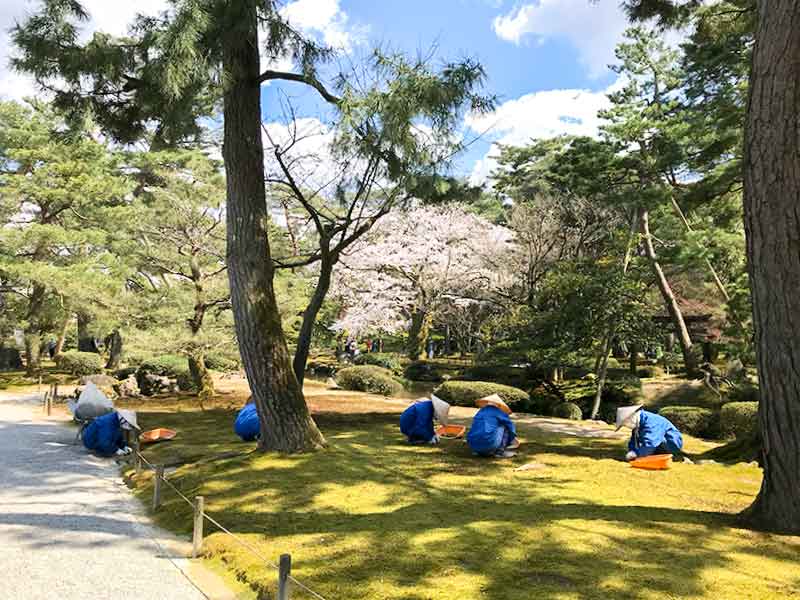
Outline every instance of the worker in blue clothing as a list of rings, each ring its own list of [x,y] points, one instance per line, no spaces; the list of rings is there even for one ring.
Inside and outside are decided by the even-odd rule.
[[[96,418],[84,429],[81,436],[84,446],[98,455],[108,457],[116,455],[130,454],[131,450],[126,443],[123,430],[138,430],[138,426],[135,412],[128,410],[116,410]]]
[[[467,437],[467,442],[471,449],[479,456],[491,456],[505,458],[513,457],[515,453],[510,451],[519,446],[515,427],[509,416],[512,411],[499,395],[495,394],[477,400],[476,404],[480,409],[475,415]]]
[[[431,399],[420,399],[403,411],[400,418],[400,428],[402,433],[407,436],[409,442],[416,444],[428,443],[435,444],[439,442],[439,438],[434,429],[434,417],[443,425],[447,425],[450,405],[446,402],[431,394]]]
[[[260,421],[255,403],[251,397],[247,403],[240,411],[235,419],[234,428],[235,433],[244,441],[254,441],[260,438]]]
[[[682,450],[683,442],[681,433],[669,420],[660,415],[644,410],[641,404],[632,406],[618,407],[616,417],[616,424],[617,430],[624,426],[631,428],[632,432],[628,445],[628,451],[625,458],[629,461],[655,454],[676,454]]]

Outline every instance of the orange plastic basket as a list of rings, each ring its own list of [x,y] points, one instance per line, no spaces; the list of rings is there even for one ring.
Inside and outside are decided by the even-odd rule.
[[[670,468],[672,461],[672,454],[661,454],[659,455],[653,455],[636,459],[630,462],[630,465],[635,468],[651,470],[664,470]]]
[[[466,426],[456,425],[443,425],[438,428],[436,432],[440,437],[453,438],[462,438],[466,431]]]
[[[158,428],[145,432],[143,432],[140,437],[140,443],[152,443],[160,441],[173,439],[177,434],[177,432],[173,430],[164,428]]]

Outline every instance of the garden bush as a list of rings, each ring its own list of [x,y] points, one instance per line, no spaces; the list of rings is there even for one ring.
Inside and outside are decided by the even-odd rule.
[[[143,387],[143,379],[146,374],[150,374],[168,377],[175,380],[180,390],[189,391],[194,389],[194,382],[189,370],[187,357],[179,355],[163,355],[148,360],[142,363],[137,370],[136,377],[140,387]]]
[[[730,402],[758,402],[760,399],[760,392],[759,387],[748,383],[733,388],[728,392],[727,397]]]
[[[350,367],[340,370],[336,376],[336,381],[340,387],[347,390],[368,392],[390,396],[399,393],[402,389],[402,385],[394,377],[392,372],[386,369],[370,365],[363,365]]]
[[[409,364],[404,371],[404,377],[409,380],[414,381],[439,382],[443,381],[443,376],[439,371],[436,364],[423,360],[419,360]]]
[[[514,411],[527,412],[531,409],[529,395],[523,390],[509,386],[490,382],[472,381],[461,381],[457,380],[445,382],[434,390],[434,394],[452,405],[463,406],[474,406],[476,400],[497,393]]]
[[[369,365],[381,367],[391,371],[396,374],[398,374],[403,370],[398,356],[390,353],[365,353],[357,355],[354,361],[355,365]]]
[[[688,406],[665,406],[659,410],[659,414],[667,419],[671,422],[682,432],[697,437],[713,438],[719,436],[720,416],[718,412],[707,408]]]
[[[753,437],[758,429],[758,402],[732,402],[723,405],[720,412],[720,425],[722,437],[731,438],[743,439]]]
[[[56,356],[55,361],[59,370],[75,375],[89,375],[101,373],[103,370],[103,364],[102,357],[98,354],[91,352],[67,351]]]
[[[514,387],[524,386],[527,379],[527,370],[523,367],[514,367],[507,365],[498,365],[483,364],[479,365],[474,365],[464,370],[461,379],[475,381],[490,381]]]
[[[239,371],[240,367],[240,363],[236,360],[222,354],[213,353],[205,356],[205,364],[208,369],[225,373],[230,373]]]
[[[532,389],[529,393],[528,412],[535,414],[546,416],[553,416],[555,407],[560,404],[564,403],[564,399],[556,394],[548,390],[543,386],[540,385]]]
[[[664,370],[661,367],[653,365],[645,365],[637,369],[637,377],[642,378],[650,378],[663,377],[665,374]]]
[[[582,410],[578,405],[571,402],[563,402],[555,406],[553,410],[553,416],[555,417],[573,420],[582,420]]]
[[[122,381],[126,379],[131,375],[135,375],[135,374],[139,367],[131,366],[123,368],[114,371],[114,376],[117,380]]]

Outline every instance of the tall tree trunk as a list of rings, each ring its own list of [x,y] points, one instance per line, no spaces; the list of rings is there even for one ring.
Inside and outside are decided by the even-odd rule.
[[[89,330],[92,319],[90,315],[82,312],[77,312],[78,351],[85,352],[97,352],[97,347],[94,336]]]
[[[644,242],[645,250],[649,260],[668,313],[673,323],[678,341],[681,347],[687,374],[692,377],[697,371],[697,362],[693,353],[692,342],[680,308],[657,258],[649,226],[649,215],[647,209],[640,209],[640,219]]]
[[[215,388],[213,380],[205,362],[205,353],[198,348],[188,355],[187,361],[192,381],[197,391],[197,396],[201,409],[204,410],[206,401],[212,398],[215,392]]]
[[[116,327],[106,339],[106,346],[109,351],[109,357],[107,362],[105,368],[113,370],[119,368],[120,361],[122,356],[123,346],[123,339],[118,329]]]
[[[26,318],[28,324],[24,332],[24,339],[26,354],[26,372],[29,376],[34,374],[40,370],[41,364],[41,328],[40,323],[42,310],[46,292],[46,288],[39,284],[34,284],[30,296]]]
[[[264,177],[259,75],[259,51],[256,3],[245,0],[229,1],[225,19],[227,27],[222,35],[224,80],[226,84],[224,96],[224,139],[223,154],[227,178],[227,259],[233,312],[241,357],[261,423],[260,449],[286,452],[300,452],[324,445],[324,438],[311,418],[300,387],[292,369],[273,286],[273,269],[267,235],[268,223]]]
[[[71,319],[72,314],[68,313],[63,320],[62,324],[59,330],[59,333],[54,351],[54,356],[57,356],[62,353],[65,344],[66,338],[67,333]]]
[[[763,445],[763,478],[760,493],[745,515],[754,526],[778,532],[800,533],[800,343],[800,211],[800,115],[797,108],[800,95],[800,5],[794,0],[758,0],[759,17],[750,80],[750,93],[745,135],[744,174],[744,212],[761,396],[759,416]]]
[[[590,418],[594,420],[598,416],[607,375],[608,360],[616,333],[617,324],[613,323],[609,330],[601,345],[601,353],[595,367],[597,382],[593,404]],[[634,242],[639,223],[639,214],[635,210],[632,216],[626,249],[623,261],[623,275],[627,274],[631,259],[631,254],[636,244]]]
[[[303,314],[303,318],[297,341],[297,346],[294,357],[293,366],[295,376],[302,389],[306,367],[313,335],[313,329],[318,315],[331,284],[334,259],[324,257],[320,264],[320,274],[313,294]]]
[[[637,371],[638,367],[638,359],[639,347],[637,343],[631,342],[629,345],[630,350],[629,353],[629,372],[635,375]]]
[[[407,345],[407,355],[410,360],[418,360],[425,357],[425,345],[427,341],[431,319],[428,313],[421,309],[414,309],[411,316],[411,323]]]
[[[215,392],[214,382],[206,366],[204,349],[197,339],[202,328],[207,308],[205,292],[203,285],[203,274],[196,256],[193,254],[190,261],[190,269],[195,290],[195,296],[194,315],[188,322],[192,337],[192,341],[187,358],[189,370],[194,386],[197,391],[201,408],[204,408],[204,402],[212,397]]]

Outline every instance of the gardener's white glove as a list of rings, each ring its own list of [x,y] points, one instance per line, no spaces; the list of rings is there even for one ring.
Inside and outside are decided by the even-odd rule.
[[[434,435],[429,442],[429,444],[434,445],[438,444],[440,441],[440,437],[436,434],[434,434]]]
[[[625,461],[630,461],[634,460],[638,457],[636,453],[633,451],[628,451],[625,457]]]

